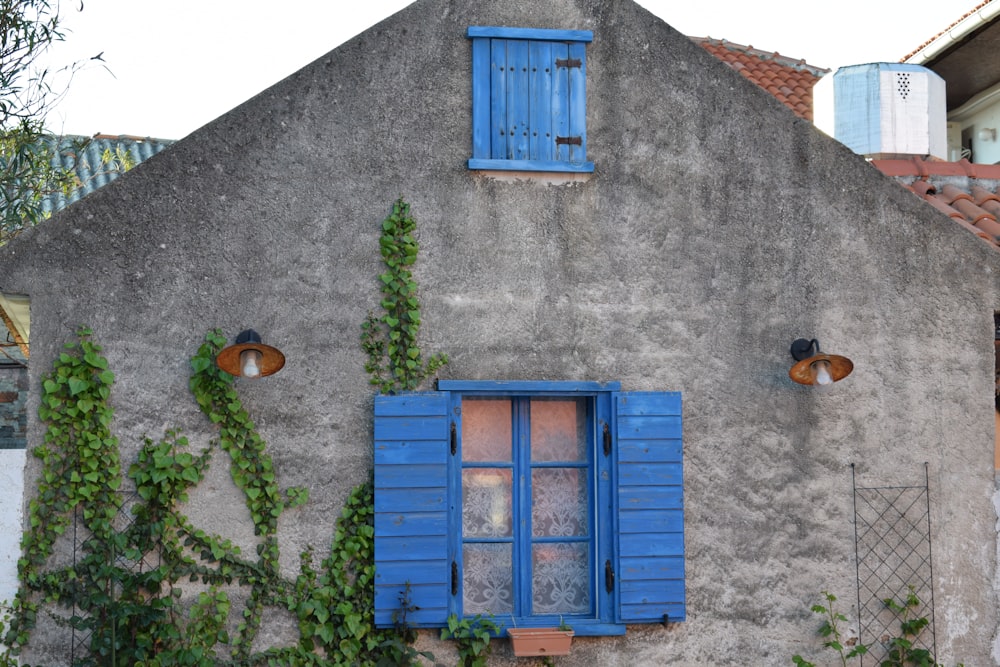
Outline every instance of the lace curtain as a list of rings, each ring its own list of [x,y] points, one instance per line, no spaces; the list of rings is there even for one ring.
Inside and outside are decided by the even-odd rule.
[[[515,399],[476,398],[463,400],[462,443],[462,502],[464,614],[514,613],[514,546],[522,540],[531,540],[531,614],[558,614],[585,613],[591,609],[589,577],[589,510],[585,398],[534,399],[517,403]],[[532,465],[530,473],[530,532],[515,530],[513,511],[515,462],[513,454],[529,446]],[[515,405],[528,412],[530,438],[519,443],[514,426]]]

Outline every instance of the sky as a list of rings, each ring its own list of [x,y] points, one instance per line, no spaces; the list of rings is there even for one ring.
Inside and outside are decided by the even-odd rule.
[[[46,55],[51,70],[80,60],[86,64],[64,85],[65,93],[48,119],[49,130],[61,134],[92,135],[98,133],[178,140],[333,49],[340,44],[411,3],[406,0],[61,0],[60,14],[66,38]],[[846,65],[897,61],[979,4],[981,0],[638,0],[640,4],[685,35],[723,39],[805,61],[811,65],[833,69]],[[100,53],[102,61],[90,60]]]

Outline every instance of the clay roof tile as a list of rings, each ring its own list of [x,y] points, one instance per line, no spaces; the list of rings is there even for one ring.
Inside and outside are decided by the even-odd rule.
[[[925,180],[918,180],[907,186],[917,194],[922,197],[928,195],[933,195],[938,193],[934,185]]]
[[[970,198],[961,198],[955,200],[951,206],[961,212],[969,222],[995,236],[1000,234],[1000,228],[994,215],[974,204]],[[995,226],[997,231],[990,231]]]
[[[978,185],[972,185],[971,192],[976,204],[980,206],[983,206],[985,202],[989,201],[1000,202],[1000,196]]]
[[[968,193],[951,184],[946,184],[942,190],[940,196],[949,204],[954,206],[958,200],[965,200],[972,204],[972,196]]]
[[[972,224],[968,223],[962,213],[953,208],[944,201],[935,195],[925,197],[925,200],[941,212],[950,217],[954,220],[967,226],[972,228]]]
[[[744,46],[723,40],[693,37],[692,40],[699,44],[707,51],[738,71],[745,77],[770,93],[800,117],[807,120],[812,120],[812,85],[829,70],[808,65],[802,61],[755,49],[751,46]]]

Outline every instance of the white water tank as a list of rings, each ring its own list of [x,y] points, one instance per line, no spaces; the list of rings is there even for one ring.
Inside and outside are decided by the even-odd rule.
[[[897,63],[871,63],[844,67],[822,78],[813,88],[815,125],[858,153],[874,159],[925,156],[947,159],[945,81],[934,72],[922,66]]]

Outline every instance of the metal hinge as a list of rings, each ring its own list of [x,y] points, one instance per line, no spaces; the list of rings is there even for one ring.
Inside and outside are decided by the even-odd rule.
[[[615,574],[610,560],[607,560],[605,566],[605,584],[606,592],[610,594],[614,592]]]
[[[582,136],[563,137],[557,136],[555,140],[556,145],[573,145],[582,146]]]
[[[577,68],[582,67],[582,60],[577,58],[569,58],[565,59],[556,59],[555,63],[556,67]]]
[[[456,426],[454,422],[452,422],[450,428],[450,451],[452,456],[456,455],[457,451],[457,431]]]
[[[612,438],[609,426],[607,422],[602,422],[603,436],[603,452],[606,457],[611,455],[612,448]]]
[[[456,561],[452,561],[451,566],[451,592],[452,596],[456,596],[458,593],[458,569]]]

